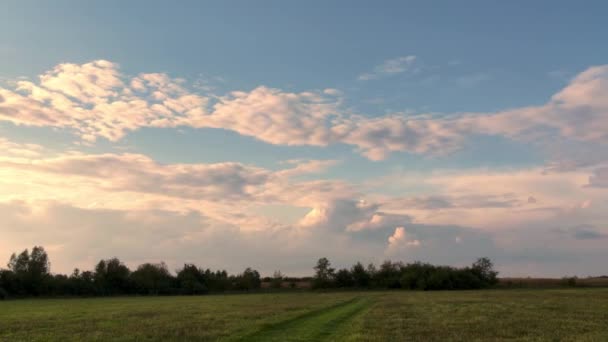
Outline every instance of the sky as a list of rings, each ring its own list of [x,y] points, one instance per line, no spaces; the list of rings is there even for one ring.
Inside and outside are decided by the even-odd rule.
[[[0,260],[8,260],[11,253],[42,244],[50,255],[53,272],[68,273],[74,268],[91,269],[98,260],[116,256],[132,267],[145,262],[165,261],[173,271],[185,263],[238,272],[251,265],[267,276],[277,269],[288,275],[310,275],[317,258],[328,257],[335,267],[347,267],[358,261],[379,263],[386,259],[463,266],[487,255],[503,276],[580,276],[608,274],[608,51],[605,1],[373,1],[228,1],[97,1],[5,1],[0,16]]]

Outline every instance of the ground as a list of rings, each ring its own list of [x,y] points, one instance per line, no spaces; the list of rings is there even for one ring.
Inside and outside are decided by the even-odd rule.
[[[71,341],[75,340],[114,341],[318,341],[447,341],[503,340],[548,341],[562,340],[581,341],[608,341],[608,289],[535,289],[531,290],[496,290],[440,292],[412,292],[408,291],[316,293],[312,292],[197,296],[191,297],[153,297],[17,300],[0,302],[0,341]]]

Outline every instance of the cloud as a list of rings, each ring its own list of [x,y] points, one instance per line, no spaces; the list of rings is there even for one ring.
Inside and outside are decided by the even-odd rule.
[[[608,140],[608,102],[605,97],[608,92],[608,65],[592,67],[579,74],[563,89],[551,97],[550,101],[541,106],[520,108],[487,115],[466,116],[459,121],[465,125],[467,130],[472,133],[495,134],[517,139],[529,140],[540,137],[545,137],[555,133],[559,136],[580,141],[606,144]]]
[[[365,201],[339,198],[330,200],[325,203],[320,204],[314,207],[299,223],[299,225],[306,228],[329,229],[337,229],[342,230],[355,222],[368,219],[373,216],[377,211],[378,207],[374,204],[366,203]]]
[[[39,157],[44,150],[44,147],[40,145],[34,144],[21,144],[12,142],[5,138],[0,137],[0,156],[5,156],[18,158],[20,157],[24,158]]]
[[[414,118],[409,118],[398,116],[387,116],[376,118],[370,118],[354,117],[349,120],[345,120],[333,129],[342,133],[342,142],[356,146],[359,152],[372,160],[380,160],[384,159],[393,152],[408,152],[420,154],[426,153],[435,154],[443,154],[451,152],[459,148],[463,140],[462,136],[448,125],[440,120],[434,120],[426,117]]]
[[[236,272],[245,266],[268,267],[267,273],[278,267],[285,271],[309,275],[311,265],[319,256],[328,256],[338,266],[348,266],[355,260],[380,262],[384,258],[408,261],[420,260],[437,263],[467,265],[480,256],[491,256],[503,267],[525,263],[551,263],[543,256],[552,252],[568,262],[582,257],[591,262],[584,270],[599,270],[597,260],[605,256],[603,225],[608,218],[603,205],[608,199],[606,191],[586,186],[593,169],[544,174],[541,167],[524,170],[480,170],[438,171],[422,175],[400,174],[385,180],[395,192],[407,191],[411,184],[423,185],[429,194],[410,197],[387,196],[370,188],[340,180],[309,180],[305,177],[332,165],[334,161],[292,160],[285,163],[285,169],[273,170],[237,163],[161,164],[142,154],[86,154],[79,152],[54,152],[37,145],[19,144],[3,139],[0,151],[0,214],[3,218],[3,238],[0,242],[0,250],[8,253],[37,244],[50,246],[55,271],[69,272],[72,266],[90,268],[99,258],[117,255],[132,265],[142,262],[164,260],[176,268],[183,262],[194,262],[211,267],[227,267]],[[277,206],[291,213],[289,218],[280,222],[258,209],[262,206]],[[556,235],[555,227],[578,227]],[[150,252],[149,246],[160,247]]]
[[[583,240],[587,240],[587,239],[591,240],[602,239],[608,238],[608,234],[605,234],[594,229],[593,227],[585,225],[580,226],[576,227],[573,230],[573,237],[576,239]]]
[[[404,198],[393,198],[384,203],[385,207],[393,209],[413,209],[432,210],[465,208],[510,208],[522,205],[522,201],[512,194],[492,195],[472,195],[455,196],[441,195],[424,196]]]
[[[260,86],[248,91],[234,91],[222,96],[195,93],[185,80],[158,73],[143,73],[132,77],[119,72],[118,64],[100,60],[83,64],[62,64],[40,76],[37,82],[17,81],[14,88],[0,88],[0,120],[20,125],[52,127],[70,129],[90,144],[100,137],[116,142],[128,133],[143,127],[188,127],[225,129],[275,145],[326,146],[334,144],[347,144],[370,159],[381,160],[396,152],[437,155],[445,155],[461,148],[470,137],[477,135],[494,135],[525,142],[540,142],[548,146],[567,140],[580,143],[582,148],[608,144],[608,136],[608,65],[591,67],[578,75],[563,89],[542,105],[518,108],[492,113],[461,113],[448,116],[395,114],[373,117],[355,113],[344,107],[341,93],[333,88],[320,91],[287,92],[280,89]],[[384,62],[376,72],[387,74],[402,72],[416,59],[412,56]]]
[[[94,181],[99,188],[109,191],[155,193],[183,198],[204,198],[210,200],[225,200],[230,201],[248,199],[252,194],[252,188],[268,181],[271,176],[269,171],[236,163],[200,164],[184,164],[162,165],[155,162],[146,156],[135,154],[102,154],[94,155],[72,154],[55,158],[39,159],[27,163],[10,160],[0,160],[0,164],[7,170],[12,169],[27,173],[40,174],[62,178],[70,177],[90,184]]]
[[[187,262],[214,269],[227,269],[231,272],[240,272],[246,267],[251,266],[261,271],[263,275],[271,275],[277,268],[290,275],[310,275],[316,259],[323,255],[329,257],[334,265],[348,267],[357,259],[367,262],[379,262],[383,247],[380,243],[358,241],[349,238],[342,233],[329,231],[301,231],[293,226],[278,230],[244,230],[235,225],[220,222],[196,212],[180,213],[168,210],[139,210],[79,208],[55,202],[0,202],[0,214],[3,218],[3,238],[0,242],[0,258],[8,260],[10,253],[37,245],[43,245],[49,249],[53,272],[70,273],[73,267],[78,267],[82,270],[90,270],[99,259],[117,256],[133,268],[139,263],[165,261],[173,271]]]
[[[444,226],[411,224],[409,225],[395,228],[386,240],[384,255],[387,258],[403,260],[410,262],[418,261],[459,266],[469,265],[477,258],[481,256],[497,257],[504,252],[495,245],[492,235],[485,232],[457,226]]]
[[[180,125],[184,118],[193,119],[200,115],[208,99],[188,92],[180,85],[180,79],[171,79],[163,74],[142,74],[136,77],[130,78],[120,73],[116,64],[103,60],[99,60],[80,65],[68,63],[58,65],[52,70],[40,76],[38,82],[19,81],[15,90],[0,88],[0,119],[21,125],[59,127],[73,129],[83,140],[91,142],[100,137],[113,141],[121,139],[127,132],[143,127],[174,127]]]
[[[541,167],[527,169],[487,170],[445,170],[426,173],[405,172],[393,174],[382,179],[378,179],[366,186],[368,190],[389,188],[392,194],[416,192],[416,196],[401,196],[378,194],[374,195],[368,194],[368,198],[379,205],[379,211],[389,214],[407,215],[411,217],[411,222],[429,225],[458,225],[486,231],[498,231],[510,229],[514,227],[536,227],[553,228],[558,226],[588,224],[601,225],[608,217],[604,203],[608,203],[608,193],[602,188],[593,188],[588,186],[589,178],[593,173],[593,169],[580,169],[568,172],[552,173],[545,173]]]
[[[402,73],[408,71],[416,60],[416,56],[410,55],[390,59],[385,61],[381,64],[375,67],[372,72],[361,74],[357,79],[364,81],[376,79],[386,76]]]
[[[242,135],[251,136],[263,141],[278,145],[302,145],[325,146],[337,139],[331,128],[337,118],[333,118],[338,112],[334,97],[326,98],[322,94],[313,92],[293,93],[286,93],[279,90],[265,87],[259,87],[249,92],[234,92],[219,99],[210,115],[190,120],[189,124],[194,127],[208,127],[228,129],[235,131]]]
[[[417,247],[421,244],[419,240],[413,239],[409,239],[407,235],[404,227],[397,227],[392,235],[388,239],[389,248],[412,247]]]
[[[352,186],[340,181],[316,181],[296,180],[297,176],[318,172],[333,162],[327,161],[291,161],[288,168],[275,171],[234,162],[207,164],[161,164],[144,155],[129,153],[84,154],[77,152],[59,153],[49,157],[38,153],[40,146],[27,146],[2,141],[1,144],[11,148],[0,150],[0,202],[21,201],[29,203],[50,200],[80,208],[91,208],[111,210],[166,210],[184,213],[197,212],[218,221],[238,226],[243,229],[260,230],[280,228],[282,224],[257,212],[255,208],[261,205],[281,205],[312,208],[332,198],[356,196]]]

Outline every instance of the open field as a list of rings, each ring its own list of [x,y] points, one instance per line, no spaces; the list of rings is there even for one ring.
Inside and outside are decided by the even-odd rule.
[[[432,292],[374,292],[296,293],[221,295],[189,297],[153,297],[21,300],[0,302],[0,341],[68,341],[72,340],[167,341],[175,340],[270,341],[334,341],[463,340],[553,340],[608,341],[608,289],[537,289],[533,290],[503,290]]]

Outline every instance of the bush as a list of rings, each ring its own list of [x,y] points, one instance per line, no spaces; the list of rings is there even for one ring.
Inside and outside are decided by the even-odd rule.
[[[566,277],[562,279],[562,284],[563,286],[572,287],[576,287],[577,285],[577,277]]]

